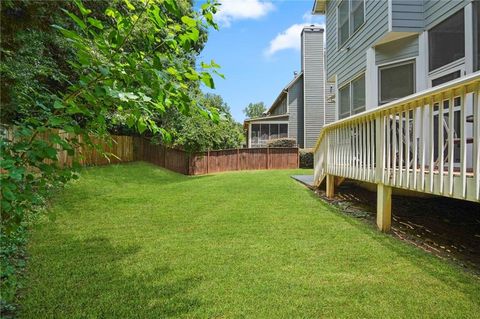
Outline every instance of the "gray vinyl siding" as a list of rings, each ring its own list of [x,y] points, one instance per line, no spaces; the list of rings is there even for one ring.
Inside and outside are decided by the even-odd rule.
[[[392,31],[397,32],[422,32],[424,27],[424,6],[423,4],[424,0],[391,0],[392,20]]]
[[[278,106],[272,111],[271,115],[277,115],[286,114],[287,112],[287,98],[285,97],[280,101],[278,102]]]
[[[302,32],[302,38],[304,42],[303,59],[304,99],[304,123],[305,127],[304,134],[305,148],[310,148],[314,146],[324,123],[324,63],[323,40],[323,30],[317,29],[311,30],[307,28]]]
[[[354,34],[350,38],[341,49],[338,48],[337,33],[337,7],[340,2],[339,0],[327,1],[326,22],[327,42],[326,47],[327,79],[336,74],[338,87],[365,70],[366,66],[366,50],[379,40],[388,30],[388,1],[365,0],[365,11],[366,17],[364,25]]]
[[[442,21],[459,10],[472,1],[470,0],[450,0],[446,1],[440,0],[424,0],[424,16],[426,29],[430,29],[432,27],[436,24]]]
[[[382,64],[396,61],[409,58],[417,57],[419,53],[418,36],[414,36],[402,39],[387,43],[387,44],[380,45],[375,48],[376,60],[376,64]]]
[[[288,97],[289,119],[289,137],[297,139],[297,143],[302,149],[303,145],[303,87],[303,83],[302,79],[298,79],[288,90]]]
[[[325,125],[334,122],[336,119],[336,113],[334,97],[335,95],[335,83],[331,82],[327,82],[326,84],[325,103]],[[328,98],[331,97],[330,99]]]

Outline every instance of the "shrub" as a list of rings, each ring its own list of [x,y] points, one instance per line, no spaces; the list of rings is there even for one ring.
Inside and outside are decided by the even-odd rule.
[[[299,151],[300,159],[300,168],[313,168],[314,163],[313,149],[302,149]]]
[[[279,139],[275,139],[268,141],[267,146],[268,147],[296,147],[297,145],[296,140],[291,138],[281,138]]]

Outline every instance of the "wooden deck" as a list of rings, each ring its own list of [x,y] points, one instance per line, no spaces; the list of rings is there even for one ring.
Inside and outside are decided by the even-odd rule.
[[[325,126],[321,132],[314,151],[315,155],[314,181],[317,187],[326,178],[327,196],[334,196],[335,177],[339,177],[377,184],[377,223],[380,229],[388,231],[390,227],[391,213],[391,188],[398,188],[475,202],[480,202],[480,106],[478,97],[480,93],[480,71],[436,87],[338,121]]]

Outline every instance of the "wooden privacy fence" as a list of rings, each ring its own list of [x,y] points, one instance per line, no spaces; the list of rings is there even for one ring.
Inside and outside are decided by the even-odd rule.
[[[135,160],[143,160],[155,164],[173,171],[187,175],[199,175],[229,171],[249,170],[286,169],[294,169],[299,167],[299,161],[298,148],[264,148],[242,149],[235,149],[200,152],[189,154],[185,151],[172,149],[161,145],[153,145],[148,140],[136,137],[134,141],[135,148],[134,152],[135,156]]]
[[[80,145],[75,149],[75,159],[80,165],[84,166],[101,165],[114,164],[124,162],[130,162],[134,160],[133,151],[133,137],[129,136],[123,136],[111,135],[112,139],[110,143],[104,140],[92,137],[91,138],[92,143],[102,148],[104,152],[110,154],[108,157],[94,148],[83,145],[83,138],[80,136],[55,129],[52,129],[50,132],[58,134],[62,139],[71,140],[76,137]],[[68,155],[66,151],[59,151],[57,154],[58,165],[61,167],[71,167],[74,160],[74,157]],[[14,128],[10,127],[7,128],[3,127],[0,135],[4,138],[11,140],[15,140]],[[49,131],[37,134],[36,139],[51,143]],[[60,145],[55,145],[56,148],[60,149]],[[52,161],[50,160],[46,160],[47,163]]]
[[[90,138],[94,144],[101,147],[110,156],[106,156],[97,149],[82,145],[82,137],[76,136],[81,145],[75,151],[75,159],[81,166],[103,165],[137,161],[146,161],[173,171],[186,175],[198,175],[228,171],[274,169],[293,169],[299,167],[299,161],[298,148],[265,148],[220,150],[190,154],[182,150],[173,149],[160,145],[151,144],[149,140],[141,137],[123,136],[117,136],[113,135],[111,143],[94,138]],[[66,151],[59,151],[57,156],[59,167],[70,167],[74,161],[73,157],[68,155]],[[13,129],[9,128],[3,130],[0,135],[8,139],[14,139]],[[63,139],[74,139],[75,135],[69,133],[56,131]],[[48,133],[41,133],[35,138],[49,142],[49,137]]]

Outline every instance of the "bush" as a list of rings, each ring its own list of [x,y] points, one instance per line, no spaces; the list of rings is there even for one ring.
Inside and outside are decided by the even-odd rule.
[[[296,147],[297,145],[296,140],[291,138],[281,138],[279,139],[275,139],[268,141],[267,146],[272,148],[275,147],[286,147],[284,148],[292,147]]]
[[[299,151],[300,161],[300,168],[313,168],[314,162],[313,149],[303,149]]]

